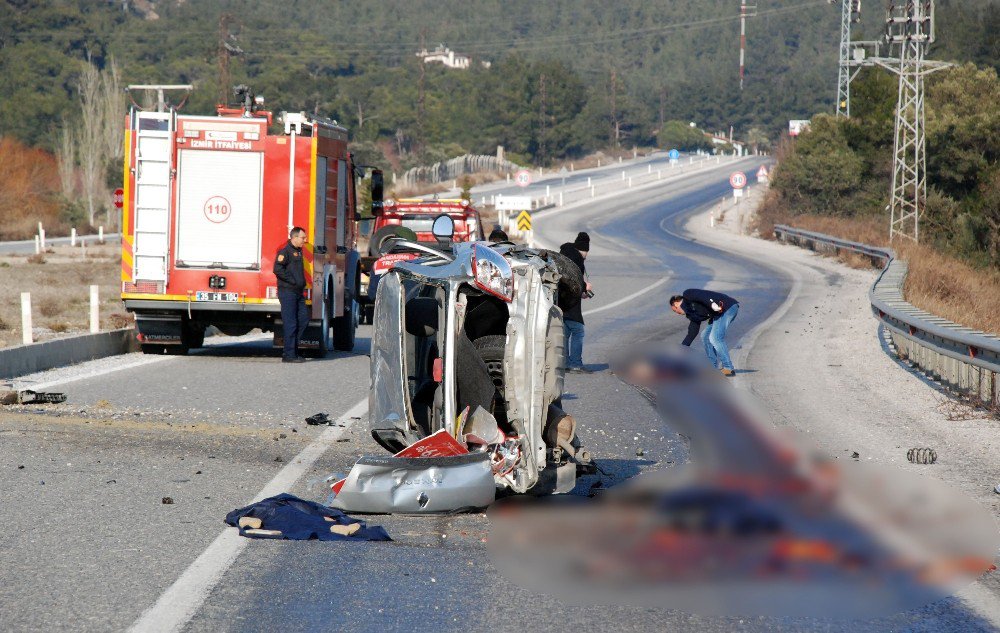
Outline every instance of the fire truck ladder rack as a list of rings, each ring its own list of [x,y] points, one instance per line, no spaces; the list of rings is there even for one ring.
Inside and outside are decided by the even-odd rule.
[[[175,112],[143,112],[132,110],[132,128],[136,136],[135,180],[136,184],[135,213],[134,278],[138,281],[154,282],[165,287],[167,281],[169,232],[170,228],[170,187],[172,176],[171,153],[176,119]]]

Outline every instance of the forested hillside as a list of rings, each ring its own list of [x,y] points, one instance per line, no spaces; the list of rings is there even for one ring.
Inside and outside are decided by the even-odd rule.
[[[56,127],[78,120],[77,90],[85,59],[104,69],[113,58],[121,68],[123,82],[192,83],[197,86],[184,110],[207,113],[220,96],[220,48],[223,38],[232,51],[228,84],[248,83],[277,110],[307,110],[345,122],[362,152],[403,166],[467,151],[491,152],[501,143],[519,160],[541,163],[614,145],[652,144],[664,121],[694,121],[708,130],[734,130],[742,138],[754,127],[757,139],[776,139],[789,118],[805,118],[830,109],[835,87],[839,7],[822,0],[762,0],[747,26],[747,87],[737,90],[739,3],[735,0],[558,0],[543,2],[484,0],[417,0],[368,3],[303,0],[4,0],[0,5],[0,135],[12,135],[31,145],[56,146]],[[991,0],[938,0],[939,40],[935,57],[998,65],[997,34],[1000,30],[997,3]],[[468,71],[421,63],[414,53],[440,43],[474,60]],[[857,36],[874,38],[881,25],[882,3],[870,1]]]

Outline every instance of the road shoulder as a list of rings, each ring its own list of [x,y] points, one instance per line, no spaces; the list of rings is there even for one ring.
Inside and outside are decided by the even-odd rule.
[[[876,273],[872,270],[856,270],[807,250],[734,233],[725,226],[711,227],[708,211],[692,216],[685,228],[694,238],[730,252],[749,256],[794,277],[797,289],[772,321],[743,341],[737,355],[743,362],[739,383],[758,398],[777,426],[789,426],[803,433],[829,455],[846,460],[856,451],[860,460],[889,464],[937,478],[965,492],[997,516],[1000,512],[1000,497],[992,491],[1000,479],[1000,455],[997,422],[960,406],[917,373],[901,364],[888,351],[877,321],[872,317],[867,295]],[[995,625],[1000,626],[1000,582],[990,573],[959,596]],[[938,453],[938,462],[930,466],[911,465],[906,458],[908,448],[931,447]]]

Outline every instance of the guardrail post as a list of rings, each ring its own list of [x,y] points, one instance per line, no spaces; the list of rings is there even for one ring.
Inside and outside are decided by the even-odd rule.
[[[30,292],[21,292],[21,309],[22,331],[22,341],[24,345],[29,345],[33,343],[32,319],[31,306],[31,299]]]
[[[90,332],[95,333],[99,332],[99,285],[90,285]]]

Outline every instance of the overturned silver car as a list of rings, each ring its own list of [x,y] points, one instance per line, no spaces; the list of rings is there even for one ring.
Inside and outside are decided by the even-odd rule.
[[[447,218],[441,218],[435,232],[443,240],[440,249],[399,239],[389,248],[419,250],[419,259],[398,262],[381,280],[376,299],[371,359],[370,429],[377,442],[397,457],[365,458],[356,465],[338,493],[334,505],[357,512],[437,512],[482,507],[491,503],[497,490],[525,493],[569,492],[574,486],[578,472],[592,472],[594,465],[576,435],[576,422],[561,406],[565,365],[563,319],[556,302],[560,292],[581,293],[582,283],[578,268],[559,254],[508,243],[449,243]],[[454,453],[431,440],[446,438]]]

